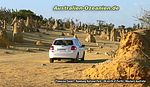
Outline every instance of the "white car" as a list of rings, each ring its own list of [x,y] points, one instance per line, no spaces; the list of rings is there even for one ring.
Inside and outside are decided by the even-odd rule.
[[[54,40],[49,50],[49,53],[50,63],[54,62],[54,60],[69,59],[71,59],[77,62],[79,58],[81,61],[84,61],[85,49],[84,50],[85,45],[81,45],[81,44],[77,38],[58,38]]]

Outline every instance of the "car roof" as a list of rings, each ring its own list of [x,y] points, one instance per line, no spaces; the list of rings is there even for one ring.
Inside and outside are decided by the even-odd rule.
[[[77,38],[75,38],[57,38],[54,40],[73,40]]]

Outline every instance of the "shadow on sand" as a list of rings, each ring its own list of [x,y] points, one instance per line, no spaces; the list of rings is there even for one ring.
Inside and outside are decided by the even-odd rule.
[[[109,59],[97,59],[95,60],[87,60],[77,62],[79,63],[101,63],[106,61],[107,60]]]
[[[109,59],[96,59],[94,60],[87,60],[81,61],[79,60],[78,62],[70,61],[72,60],[61,61],[63,60],[59,61],[55,61],[55,63],[101,63],[107,61]]]

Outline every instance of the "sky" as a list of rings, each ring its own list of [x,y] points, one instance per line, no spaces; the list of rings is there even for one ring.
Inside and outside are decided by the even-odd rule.
[[[5,7],[9,9],[19,9],[17,10],[23,9],[27,9],[31,10],[37,14],[39,15],[43,15],[43,17],[48,18],[52,17],[62,19],[68,18],[73,19],[77,19],[85,23],[91,24],[95,24],[97,23],[96,20],[103,20],[107,22],[107,23],[111,23],[115,24],[116,27],[120,25],[124,25],[127,27],[131,26],[135,23],[138,23],[137,19],[133,16],[139,16],[143,15],[141,13],[142,9],[149,10],[150,10],[150,5],[149,0],[0,0],[0,7]],[[74,5],[81,6],[89,5],[90,6],[103,6],[101,5],[107,6],[111,6],[116,5],[120,7],[120,10],[118,11],[53,11],[53,7],[56,5],[61,6],[66,6],[64,5],[70,6]]]

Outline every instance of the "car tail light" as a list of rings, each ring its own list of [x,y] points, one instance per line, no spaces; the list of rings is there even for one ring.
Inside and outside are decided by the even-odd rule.
[[[51,45],[50,50],[54,50],[54,46],[52,46]]]
[[[78,48],[76,46],[72,46],[71,49],[72,50],[76,50]]]

